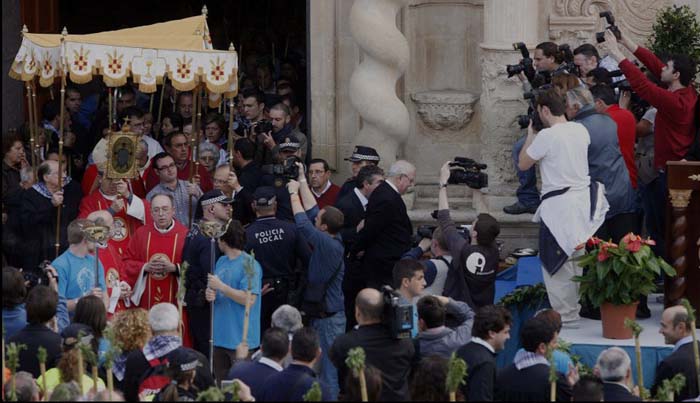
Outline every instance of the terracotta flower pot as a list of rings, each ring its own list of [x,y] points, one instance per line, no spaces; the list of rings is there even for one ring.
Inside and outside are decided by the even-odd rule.
[[[603,337],[611,339],[629,339],[633,338],[633,331],[624,326],[625,317],[635,321],[638,302],[627,305],[615,305],[607,302],[602,304],[600,308],[603,330]]]

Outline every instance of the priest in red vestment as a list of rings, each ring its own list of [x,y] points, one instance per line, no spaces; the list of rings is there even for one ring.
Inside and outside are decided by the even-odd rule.
[[[174,219],[175,210],[171,196],[158,194],[152,198],[151,205],[153,224],[144,226],[138,229],[132,237],[124,257],[126,265],[126,281],[133,287],[133,294],[131,300],[136,306],[149,310],[153,305],[164,302],[177,304],[179,265],[182,261],[182,253],[188,229]]]
[[[131,295],[131,287],[127,282],[123,280],[125,267],[121,254],[115,245],[111,236],[114,230],[114,220],[110,212],[106,210],[99,210],[89,214],[86,218],[98,225],[102,225],[110,228],[110,237],[105,243],[97,245],[98,257],[105,271],[105,277],[109,301],[107,312],[107,318],[111,319],[113,314],[126,309],[132,305],[129,299]]]
[[[110,242],[117,250],[119,254],[124,254],[129,244],[130,238],[138,228],[151,222],[151,218],[149,214],[150,206],[148,201],[137,196],[131,192],[127,181],[107,178],[99,175],[100,187],[81,200],[78,218],[85,218],[94,211],[105,210],[109,211],[114,219],[114,231]]]

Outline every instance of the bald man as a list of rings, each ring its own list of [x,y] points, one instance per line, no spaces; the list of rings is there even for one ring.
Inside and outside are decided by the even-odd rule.
[[[409,161],[400,160],[392,164],[386,176],[386,180],[379,185],[372,193],[368,201],[365,218],[358,227],[358,235],[350,253],[351,256],[358,256],[364,251],[361,271],[369,287],[379,289],[383,285],[392,285],[392,268],[403,254],[411,248],[413,231],[411,222],[407,214],[407,209],[402,197],[415,182],[416,174],[416,169]]]
[[[661,320],[661,326],[659,331],[664,337],[666,344],[674,345],[673,353],[664,359],[659,365],[656,371],[655,381],[651,390],[652,395],[655,395],[663,380],[673,378],[676,374],[680,373],[684,375],[686,379],[685,385],[681,392],[675,395],[676,401],[682,401],[688,399],[696,398],[699,394],[697,378],[695,366],[693,358],[692,332],[696,330],[691,328],[690,318],[686,309],[682,306],[673,306],[668,308],[663,312]]]
[[[380,400],[387,401],[408,400],[408,388],[407,381],[415,351],[413,343],[410,339],[394,339],[388,327],[382,323],[384,314],[384,303],[382,294],[377,289],[365,288],[359,292],[355,300],[355,315],[359,326],[350,332],[336,338],[329,352],[329,356],[333,364],[338,370],[338,379],[346,379],[348,369],[345,363],[349,350],[356,347],[362,347],[365,351],[367,363],[381,370],[382,376],[382,388]],[[341,381],[341,396],[344,392],[344,383]]]
[[[111,213],[106,210],[97,210],[87,215],[87,219],[93,222],[97,225],[101,225],[109,228],[109,236],[106,243],[98,243],[98,257],[104,269],[108,295],[109,299],[109,303],[107,311],[109,320],[116,312],[127,309],[126,302],[131,295],[131,287],[127,282],[122,280],[125,267],[121,255],[122,255],[113,239],[114,225],[114,219]]]

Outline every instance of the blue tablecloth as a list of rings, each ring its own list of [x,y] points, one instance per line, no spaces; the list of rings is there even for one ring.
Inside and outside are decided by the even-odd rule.
[[[496,281],[495,303],[499,302],[501,298],[519,287],[527,285],[533,285],[543,282],[541,264],[538,257],[528,257],[519,259],[518,263],[498,274]],[[504,350],[497,355],[497,365],[499,369],[511,364],[516,353],[521,348],[520,335],[522,325],[538,311],[550,307],[548,299],[544,298],[540,301],[535,301],[531,306],[509,306],[513,319],[510,332],[511,337],[506,343]],[[669,347],[642,347],[643,378],[645,387],[650,388],[653,383],[656,369],[661,361],[673,351]],[[616,345],[613,340],[601,339],[601,344],[572,344],[571,353],[580,357],[581,362],[590,367],[594,367],[598,356],[603,350]],[[636,361],[634,347],[621,346],[629,355],[632,361],[632,370],[635,383],[637,378]]]

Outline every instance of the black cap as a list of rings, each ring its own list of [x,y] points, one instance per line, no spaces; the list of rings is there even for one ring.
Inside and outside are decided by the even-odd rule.
[[[256,189],[253,195],[254,200],[257,206],[270,206],[275,202],[276,198],[276,193],[274,188],[269,186],[261,186]]]
[[[168,367],[172,368],[177,367],[181,372],[194,370],[198,367],[203,365],[198,359],[198,357],[195,351],[191,349],[183,347],[181,347],[172,351],[168,356]]]
[[[283,141],[279,144],[279,147],[280,151],[285,150],[292,150],[297,151],[300,147],[300,142],[297,138],[297,137],[293,135],[290,135],[285,137]]]
[[[369,161],[377,163],[380,161],[379,155],[374,148],[365,146],[357,145],[354,149],[352,154],[349,158],[345,158],[346,161],[356,162],[365,161]]]
[[[62,330],[60,335],[61,335],[63,346],[68,349],[73,348],[80,341],[87,343],[91,342],[94,336],[91,327],[84,324],[76,323],[72,323]]]
[[[205,207],[215,203],[231,204],[235,201],[233,199],[226,196],[222,191],[218,189],[214,189],[207,192],[202,195],[199,201],[202,207]]]

